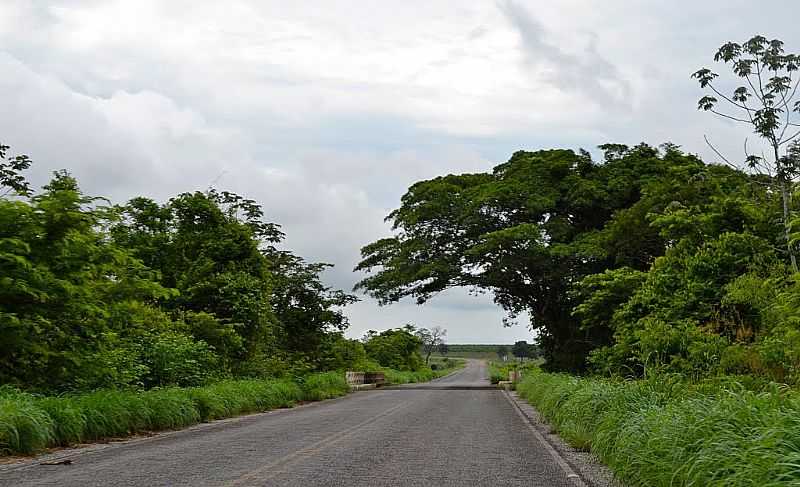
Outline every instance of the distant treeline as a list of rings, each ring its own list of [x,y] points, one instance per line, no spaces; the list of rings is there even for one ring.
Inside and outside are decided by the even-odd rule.
[[[514,344],[452,344],[448,343],[447,345],[449,353],[456,352],[496,352],[503,347],[511,348]]]

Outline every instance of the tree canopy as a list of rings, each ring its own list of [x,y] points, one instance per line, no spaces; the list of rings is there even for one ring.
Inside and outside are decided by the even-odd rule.
[[[527,311],[549,369],[580,371],[591,365],[587,359],[592,351],[618,350],[632,332],[655,317],[634,306],[654,284],[660,288],[646,294],[693,318],[692,329],[703,330],[718,313],[725,288],[740,275],[780,264],[781,229],[773,223],[780,215],[780,201],[758,178],[728,167],[708,164],[668,143],[659,150],[643,144],[633,147],[605,144],[603,161],[595,162],[588,153],[565,150],[518,152],[490,173],[449,175],[413,184],[402,198],[400,207],[388,215],[395,234],[365,246],[357,269],[370,273],[356,286],[386,304],[411,296],[422,304],[444,289],[462,286],[492,293],[495,301],[507,311],[510,320]],[[677,260],[694,271],[703,259],[711,259],[697,278],[685,273],[669,287],[661,274],[669,263]],[[642,363],[627,350],[624,360]],[[687,290],[690,279],[701,279]],[[715,292],[701,290],[705,284]]]
[[[0,270],[0,382],[44,390],[88,389],[111,386],[191,385],[229,375],[278,375],[289,372],[347,366],[349,360],[365,360],[364,354],[340,335],[348,324],[341,307],[356,300],[353,296],[324,286],[319,275],[329,264],[308,262],[288,251],[276,249],[283,236],[277,224],[265,222],[262,208],[255,202],[228,192],[209,191],[179,194],[163,204],[140,196],[121,206],[83,194],[75,178],[64,171],[57,172],[41,192],[34,192],[23,176],[31,161],[25,156],[6,157],[8,147],[0,146]]]

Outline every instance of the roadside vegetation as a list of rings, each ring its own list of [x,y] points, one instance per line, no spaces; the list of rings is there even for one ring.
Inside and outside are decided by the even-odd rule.
[[[493,385],[501,381],[510,381],[510,372],[517,371],[524,378],[530,373],[534,372],[539,373],[541,362],[535,359],[528,361],[507,361],[503,362],[497,361],[492,361],[488,363],[490,381]]]
[[[687,382],[684,377],[663,375],[638,381],[583,378],[560,374],[533,373],[525,376],[516,388],[520,395],[534,405],[564,439],[577,448],[593,451],[626,485],[649,486],[699,485],[708,486],[762,486],[795,485],[800,477],[800,393],[795,389],[746,377],[716,377],[697,382]]]
[[[365,351],[365,360],[359,360],[356,367],[360,370],[380,371],[384,372],[387,383],[396,384],[423,382],[446,375],[464,366],[464,361],[445,357],[443,359],[427,357],[428,364],[422,354],[425,350],[425,338],[431,336],[430,331],[417,329],[411,326],[387,330],[380,333],[370,330],[362,339]]]
[[[203,386],[187,387],[167,386],[147,390],[129,387],[100,389],[89,392],[72,392],[54,396],[25,392],[16,387],[4,386],[0,387],[0,455],[35,453],[50,447],[67,446],[158,431],[177,429],[199,423],[273,409],[291,407],[299,402],[324,400],[344,395],[350,390],[342,371],[311,373],[292,378],[220,379]],[[419,350],[420,343],[412,327],[408,327],[372,334],[352,346],[351,364],[354,369],[384,372],[388,385],[428,381],[448,374],[464,366],[464,361],[456,359],[434,359],[429,366],[423,365]]]
[[[301,401],[314,401],[336,397],[347,393],[349,388],[342,374],[330,372],[307,375],[302,380],[274,379],[223,380],[207,386],[183,388],[171,387],[141,391],[126,389],[105,389],[87,393],[67,394],[59,396],[38,396],[8,387],[0,389],[0,454],[30,454],[49,447],[63,446],[158,431],[176,429],[203,422],[272,409],[290,407]]]
[[[409,297],[422,304],[448,288],[465,287],[492,293],[512,324],[520,314],[528,314],[546,372],[565,372],[583,376],[527,374],[518,388],[574,445],[595,451],[622,478],[634,485],[783,485],[800,481],[800,452],[797,405],[800,382],[800,274],[797,261],[800,226],[797,179],[800,175],[799,80],[800,56],[785,52],[782,41],[756,36],[741,43],[725,42],[713,57],[728,76],[703,67],[692,75],[703,91],[697,108],[744,127],[755,135],[740,156],[720,152],[710,136],[705,140],[718,157],[711,164],[669,142],[659,146],[604,144],[600,160],[588,152],[559,149],[515,152],[508,161],[485,173],[448,175],[414,183],[388,218],[396,232],[364,247],[358,268],[370,274],[357,285],[385,304]],[[491,369],[495,380],[506,374],[507,364]]]
[[[446,357],[442,359],[431,359],[430,368],[425,368],[415,371],[401,371],[383,368],[382,370],[385,374],[387,382],[393,384],[397,384],[425,382],[448,375],[465,366],[465,361],[459,359]]]
[[[308,262],[282,247],[281,227],[264,219],[264,211],[256,202],[228,192],[213,190],[178,194],[164,203],[137,196],[122,205],[82,193],[77,180],[66,171],[57,171],[41,190],[35,191],[24,176],[32,162],[24,155],[10,156],[8,146],[0,145],[0,410],[0,454],[31,453],[49,447],[174,428],[210,420],[332,397],[348,392],[344,370],[384,371],[391,382],[426,381],[451,369],[432,370],[420,355],[423,339],[432,332],[409,325],[353,340],[343,337],[349,322],[341,310],[356,297],[323,285],[320,275],[330,265]]]

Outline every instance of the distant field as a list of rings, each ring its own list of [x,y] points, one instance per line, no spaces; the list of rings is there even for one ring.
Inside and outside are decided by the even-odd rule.
[[[498,347],[505,346],[510,351],[512,344],[500,345],[502,344],[448,344],[448,357],[459,358],[492,359],[496,359]],[[438,352],[431,356],[442,357]]]

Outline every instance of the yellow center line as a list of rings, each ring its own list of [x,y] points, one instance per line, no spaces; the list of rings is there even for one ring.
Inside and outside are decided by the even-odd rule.
[[[270,463],[248,472],[240,477],[230,482],[225,484],[225,487],[234,487],[242,485],[246,482],[257,479],[262,480],[270,478],[269,471],[278,467],[283,466],[305,455],[319,451],[319,450],[330,446],[350,436],[355,433],[361,428],[377,421],[396,412],[409,404],[412,401],[406,401],[390,408],[364,421],[346,429],[335,433],[312,444],[288,454]],[[264,476],[258,477],[262,474],[268,474]]]

